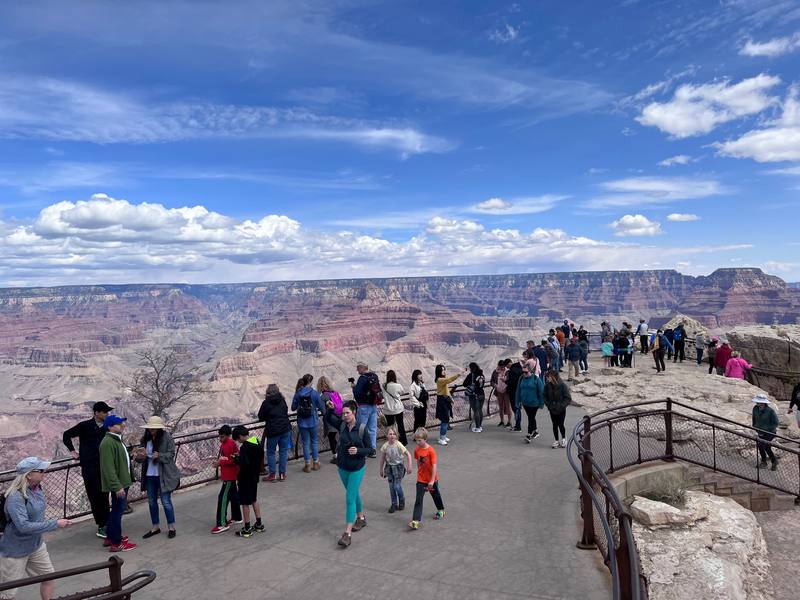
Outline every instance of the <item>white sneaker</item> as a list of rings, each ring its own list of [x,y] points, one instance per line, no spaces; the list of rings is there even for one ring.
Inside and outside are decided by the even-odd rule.
[[[478,433],[478,428],[476,427],[472,427],[471,430],[471,432],[476,433]]]
[[[567,444],[567,440],[566,439],[562,439],[560,443],[560,445],[562,448],[566,448]]]
[[[483,429],[482,427],[478,427],[477,429],[476,427],[476,432],[478,433],[482,433]]]
[[[446,438],[442,438],[444,439],[439,439],[438,442],[439,445],[443,445],[444,446],[448,444]]]
[[[445,442],[449,443],[451,441],[449,437],[445,436],[444,441],[445,439]]]

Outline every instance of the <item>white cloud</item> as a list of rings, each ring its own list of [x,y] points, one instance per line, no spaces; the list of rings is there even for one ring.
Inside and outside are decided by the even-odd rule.
[[[666,102],[653,102],[644,107],[640,115],[636,120],[643,125],[654,126],[676,138],[683,138],[708,133],[721,124],[743,117],[759,113],[776,103],[777,99],[765,93],[770,89],[780,83],[780,78],[770,75],[761,74],[732,85],[729,80],[699,85],[685,84],[678,87],[670,101]]]
[[[653,236],[660,235],[662,232],[660,223],[652,221],[640,214],[630,215],[628,214],[613,222],[609,225],[614,231],[615,236],[623,237],[642,236]]]
[[[689,164],[693,160],[691,156],[685,155],[677,155],[672,157],[665,159],[659,162],[658,165],[668,167],[676,165],[684,165]]]
[[[492,198],[471,207],[468,212],[498,215],[511,215],[534,214],[548,211],[555,207],[558,202],[569,197],[563,196],[547,194],[542,196],[513,198],[509,200],[498,198]]]
[[[320,114],[301,108],[277,108],[265,106],[245,106],[204,103],[148,103],[134,96],[118,92],[109,92],[83,84],[47,78],[21,78],[5,77],[0,84],[0,137],[48,140],[89,142],[102,144],[129,143],[139,144],[198,139],[285,138],[323,140],[347,143],[367,148],[381,148],[398,151],[404,157],[416,154],[446,152],[455,146],[443,138],[426,134],[413,127],[396,123],[384,124]]]
[[[771,58],[792,52],[800,48],[800,33],[797,33],[790,37],[784,37],[774,38],[765,42],[755,42],[749,39],[740,50],[738,54],[754,57],[767,57]]]
[[[664,205],[685,200],[705,198],[721,194],[729,191],[715,180],[680,177],[652,177],[644,176],[627,178],[605,182],[599,185],[609,193],[591,199],[583,203],[584,208],[598,209]]]
[[[700,217],[694,214],[686,213],[672,213],[667,216],[667,220],[673,222],[689,222],[696,221],[700,220]]]
[[[520,33],[520,28],[511,25],[506,23],[506,24],[493,30],[489,34],[489,40],[498,43],[503,44],[511,42],[517,39]]]
[[[157,203],[135,203],[98,194],[86,200],[56,203],[43,209],[36,218],[28,222],[0,223],[0,282],[22,285],[171,281],[176,282],[251,281],[308,278],[391,276],[500,272],[629,269],[645,268],[658,262],[674,266],[675,261],[704,252],[733,252],[742,246],[660,247],[597,240],[555,229],[529,228],[488,229],[475,219],[432,217],[407,238],[395,240],[327,228],[317,231],[288,216],[271,214],[244,220],[207,210],[204,206],[169,208]],[[634,233],[638,224],[642,235],[656,224],[632,222],[626,229]]]
[[[793,86],[782,106],[782,116],[765,128],[749,131],[737,139],[713,144],[718,150],[721,155],[730,156],[737,158],[750,158],[758,162],[800,161],[800,101],[798,97],[798,88]]]

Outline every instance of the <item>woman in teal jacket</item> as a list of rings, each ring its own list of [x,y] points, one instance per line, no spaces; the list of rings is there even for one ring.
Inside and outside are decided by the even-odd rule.
[[[526,413],[528,418],[528,432],[524,441],[527,443],[539,436],[536,421],[536,415],[539,409],[544,406],[544,383],[542,378],[532,373],[529,366],[527,364],[523,366],[523,375],[519,380],[516,393],[516,404],[522,406]]]

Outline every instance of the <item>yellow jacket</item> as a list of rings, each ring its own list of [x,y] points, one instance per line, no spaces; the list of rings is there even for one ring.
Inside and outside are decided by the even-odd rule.
[[[459,378],[461,374],[457,374],[447,378],[440,378],[436,380],[436,385],[437,395],[445,396],[450,397],[450,393],[448,387],[451,383],[455,381]]]

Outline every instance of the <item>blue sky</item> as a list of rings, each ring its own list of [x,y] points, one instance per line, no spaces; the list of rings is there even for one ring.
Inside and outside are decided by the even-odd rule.
[[[340,2],[36,2],[0,4],[0,285],[142,282],[210,282],[313,278],[659,268],[704,275],[719,267],[757,266],[791,281],[800,280],[800,239],[796,225],[800,179],[800,2],[781,0],[562,2]]]

